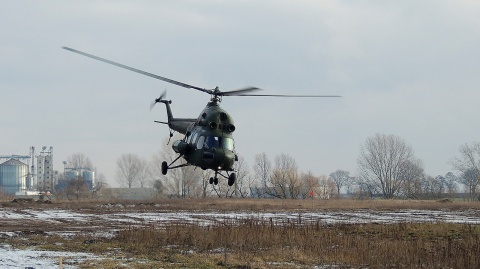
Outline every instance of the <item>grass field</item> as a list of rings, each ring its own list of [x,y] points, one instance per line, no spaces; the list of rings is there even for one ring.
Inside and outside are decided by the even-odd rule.
[[[432,222],[416,223],[411,222],[347,224],[326,224],[322,222],[304,222],[301,217],[280,224],[268,219],[246,218],[234,221],[228,219],[208,224],[192,222],[147,223],[143,225],[132,224],[116,230],[111,236],[92,237],[92,234],[79,232],[67,236],[63,233],[55,233],[60,229],[58,225],[42,227],[23,226],[17,236],[4,237],[4,243],[17,248],[33,247],[43,250],[93,253],[99,258],[82,260],[76,268],[281,268],[480,268],[480,226],[463,223]],[[197,212],[291,212],[300,213],[311,212],[348,211],[361,209],[391,211],[409,209],[453,212],[458,211],[468,211],[480,217],[480,203],[455,201],[408,201],[394,200],[390,201],[356,200],[281,200],[219,199],[187,200],[166,200],[135,202],[81,202],[57,201],[51,204],[2,202],[2,207],[15,210],[28,207],[36,210],[59,209],[100,214],[122,211],[138,212],[142,211]],[[2,222],[2,229],[12,231],[16,227],[8,227],[8,222]],[[106,204],[124,206],[105,207]]]

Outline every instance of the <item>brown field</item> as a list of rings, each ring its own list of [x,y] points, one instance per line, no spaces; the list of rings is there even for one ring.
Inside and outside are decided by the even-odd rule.
[[[448,199],[436,200],[368,200],[342,199],[320,200],[300,199],[296,200],[288,199],[230,199],[208,198],[206,199],[162,199],[143,201],[130,201],[120,200],[116,201],[106,200],[67,200],[53,201],[50,203],[41,202],[19,203],[12,202],[12,199],[0,200],[1,207],[22,207],[26,206],[30,207],[47,208],[82,209],[97,208],[97,205],[109,203],[132,204],[161,204],[163,208],[167,208],[173,210],[200,210],[243,211],[248,210],[253,211],[276,210],[274,211],[307,210],[318,209],[322,210],[355,209],[385,209],[389,210],[404,209],[429,209],[436,210],[449,209],[453,210],[460,209],[480,209],[480,202],[474,202],[462,200],[452,200]]]
[[[51,232],[65,231],[69,228],[58,225],[20,224],[1,220],[0,231],[18,231],[19,236],[2,238],[3,242],[18,248],[35,246],[36,249],[93,253],[100,259],[88,259],[75,266],[83,268],[254,268],[480,268],[480,226],[468,224],[436,223],[348,224],[328,225],[317,223],[303,223],[299,220],[277,225],[271,221],[246,218],[239,221],[222,221],[209,226],[196,223],[170,223],[163,225],[148,224],[123,226],[110,237],[92,237],[92,234],[79,232],[74,235],[67,236]],[[119,210],[140,211],[144,212],[163,210],[175,211],[266,212],[297,212],[368,209],[373,210],[391,210],[408,209],[453,211],[462,210],[480,210],[480,203],[459,201],[347,200],[272,200],[240,199],[167,199],[163,200],[135,202],[118,201],[114,202],[56,201],[50,204],[25,202],[15,203],[7,201],[1,203],[2,207],[12,209],[30,208],[35,209],[62,209],[100,214]],[[105,203],[112,204],[119,203],[130,206],[117,208],[99,207]],[[78,229],[88,231],[87,226]]]

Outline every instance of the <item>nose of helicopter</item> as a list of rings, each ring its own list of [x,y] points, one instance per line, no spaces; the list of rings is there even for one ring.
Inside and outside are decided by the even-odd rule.
[[[210,167],[220,170],[224,170],[231,171],[236,157],[233,151],[217,149],[212,152],[204,152],[203,155],[203,159],[205,163],[210,163]]]
[[[224,165],[223,169],[226,170],[232,170],[235,159],[235,155],[232,151],[226,150],[225,152],[224,150],[223,167]]]

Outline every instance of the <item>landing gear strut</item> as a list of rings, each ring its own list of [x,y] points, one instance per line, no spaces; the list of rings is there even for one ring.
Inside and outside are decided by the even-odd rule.
[[[184,155],[179,155],[176,159],[171,162],[170,165],[165,161],[162,162],[161,171],[163,175],[166,175],[169,169],[180,168],[180,167],[184,167],[189,165],[188,163],[184,164],[176,165],[177,166],[172,166],[179,158],[183,156]]]

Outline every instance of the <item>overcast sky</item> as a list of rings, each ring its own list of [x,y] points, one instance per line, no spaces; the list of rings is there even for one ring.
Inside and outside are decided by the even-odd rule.
[[[322,175],[341,169],[356,173],[360,148],[367,138],[379,133],[399,136],[413,148],[416,157],[422,160],[427,174],[434,176],[452,171],[449,161],[456,156],[460,145],[480,141],[479,106],[480,94],[480,1],[405,1],[136,1],[0,1],[0,96],[1,126],[0,155],[28,154],[29,147],[53,146],[55,170],[63,171],[63,161],[73,153],[84,153],[115,187],[116,161],[123,153],[134,153],[148,159],[160,151],[168,133],[168,127],[153,122],[166,120],[165,107],[160,105],[149,111],[149,103],[167,89],[167,99],[171,99],[174,116],[196,118],[210,98],[206,94],[176,86],[72,53],[60,48],[66,46],[199,87],[233,90],[248,86],[263,88],[263,94],[309,94],[342,95],[344,98],[302,99],[225,97],[221,104],[233,117],[237,128],[234,134],[237,152],[252,166],[255,154],[264,152],[272,159],[282,153],[293,156],[301,171]]]

